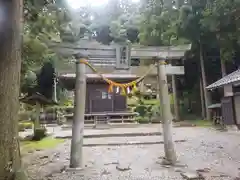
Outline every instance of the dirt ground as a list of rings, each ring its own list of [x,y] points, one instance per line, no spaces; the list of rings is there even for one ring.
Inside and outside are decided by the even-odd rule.
[[[209,128],[189,127],[183,128],[174,128],[174,138],[177,142],[175,146],[181,166],[174,167],[164,166],[159,163],[164,154],[164,150],[161,136],[127,137],[119,137],[97,138],[85,139],[84,156],[83,154],[85,167],[82,171],[70,172],[66,172],[64,167],[69,165],[70,145],[70,140],[66,140],[65,142],[54,149],[30,153],[23,158],[27,168],[30,179],[39,180],[77,180],[86,179],[90,180],[94,179],[99,180],[152,180],[179,180],[184,179],[181,173],[196,173],[197,170],[206,180],[233,180],[239,178],[240,168],[240,133],[224,132],[220,132]],[[129,145],[119,145],[111,146],[112,141],[116,144],[124,143]],[[146,145],[145,142],[153,142]],[[139,145],[134,145],[137,141]],[[95,147],[94,144],[100,144]]]

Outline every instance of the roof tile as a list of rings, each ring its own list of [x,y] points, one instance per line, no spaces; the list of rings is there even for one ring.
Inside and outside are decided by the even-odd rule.
[[[240,81],[240,69],[237,69],[239,70],[233,72],[230,74],[229,74],[210,85],[206,87],[206,89],[211,90],[211,89],[215,89],[222,86],[229,84],[232,84],[237,82]]]

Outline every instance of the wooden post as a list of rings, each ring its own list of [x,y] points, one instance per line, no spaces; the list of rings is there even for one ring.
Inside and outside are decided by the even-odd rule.
[[[176,75],[172,75],[172,85],[173,93],[174,107],[174,112],[175,118],[178,122],[180,120],[179,109],[179,105],[177,92],[176,83]]]
[[[167,79],[165,69],[165,65],[162,63],[156,63],[158,64],[157,68],[158,72],[159,86],[160,90],[159,91],[159,96],[161,107],[163,123],[162,121],[163,132],[164,142],[165,160],[166,160],[168,164],[175,164],[177,160],[174,144],[172,136],[172,117],[170,103],[169,95],[168,90]]]
[[[206,80],[206,76],[204,63],[204,59],[203,54],[202,46],[201,44],[199,45],[200,49],[200,65],[201,69],[202,83],[204,96],[205,102],[206,117],[204,117],[208,120],[212,119],[211,118],[210,113],[210,109],[209,111],[208,106],[211,104],[210,99],[210,95],[206,89],[207,85]]]
[[[82,157],[83,145],[83,139],[84,133],[83,135],[84,127],[84,123],[85,107],[86,87],[86,78],[85,71],[86,71],[85,67],[86,65],[82,63],[81,64],[79,59],[82,57],[76,56],[77,61],[76,64],[76,81],[75,86],[74,107],[74,116],[72,128],[72,132],[71,151],[70,164],[70,168],[83,168],[83,161]]]
[[[34,135],[36,130],[36,129],[40,127],[40,116],[41,106],[39,102],[37,102],[35,108],[36,106],[36,109],[34,121]]]

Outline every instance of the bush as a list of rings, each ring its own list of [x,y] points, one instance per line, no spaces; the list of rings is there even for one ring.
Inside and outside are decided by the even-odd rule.
[[[143,117],[146,116],[147,110],[147,106],[143,105],[141,105],[141,104],[137,106],[134,111],[138,113],[140,117],[141,116]]]
[[[143,97],[145,100],[149,100],[152,99],[152,95],[150,94],[144,94]]]
[[[133,94],[132,93],[128,93],[127,96],[128,98],[132,98],[133,96]]]
[[[142,97],[142,95],[140,91],[138,89],[134,94],[135,97],[140,98]]]
[[[152,112],[153,116],[155,116],[160,117],[161,115],[160,109],[160,105],[154,105],[152,108]]]
[[[66,107],[73,106],[74,105],[74,101],[71,99],[69,99],[64,102],[64,106],[68,106]]]
[[[142,124],[146,124],[150,122],[148,117],[137,116],[135,119],[138,123]]]
[[[35,129],[33,138],[32,139],[32,140],[39,141],[45,137],[47,136],[47,132],[46,128],[39,128]]]
[[[159,123],[161,118],[160,105],[155,105],[153,106],[152,107],[152,111],[151,109],[152,114],[151,115],[151,119],[152,123]]]
[[[153,105],[148,105],[147,107],[147,111],[146,116],[150,118],[148,119],[151,119],[153,115]]]

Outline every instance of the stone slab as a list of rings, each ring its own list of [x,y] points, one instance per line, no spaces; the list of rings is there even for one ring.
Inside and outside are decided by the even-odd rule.
[[[191,171],[187,172],[184,172],[180,173],[183,178],[187,180],[204,180],[204,177],[200,175],[200,174],[195,171]]]

